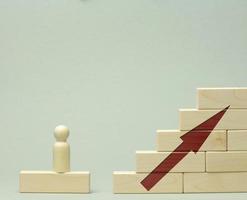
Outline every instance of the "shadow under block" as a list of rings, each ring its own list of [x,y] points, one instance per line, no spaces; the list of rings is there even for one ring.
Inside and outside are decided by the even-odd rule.
[[[247,151],[228,151],[226,152],[206,152],[206,171],[209,172],[236,172],[247,171]]]
[[[90,173],[88,172],[80,171],[76,172],[58,173],[50,171],[21,171],[20,174],[20,192],[43,193],[89,193],[90,191]]]
[[[221,110],[207,110],[187,109],[180,109],[180,130],[190,130],[202,123],[204,121],[211,117],[215,114]],[[216,126],[214,130],[221,129],[225,130],[234,129],[247,129],[247,109],[231,109],[226,111],[226,112],[222,118]]]
[[[166,157],[172,153],[173,152],[166,152],[146,151],[137,151],[136,154],[136,171],[137,173],[150,172],[163,161]],[[195,154],[194,152],[190,152],[173,168],[172,168],[170,172],[205,172],[205,152],[198,152]],[[179,154],[179,151],[178,153],[175,154]]]
[[[183,142],[181,138],[180,137],[186,133],[186,131],[172,130],[158,130],[157,133],[157,145],[156,149],[161,152],[164,151],[172,151],[179,145]],[[226,131],[220,130],[216,130],[211,133],[205,142],[199,150],[200,151],[226,151]]]
[[[192,193],[213,192],[247,192],[247,172],[231,172],[227,173],[184,173],[184,192],[187,193]]]
[[[198,109],[222,109],[230,105],[230,109],[235,108],[247,108],[247,88],[198,88],[197,93],[197,105]]]
[[[227,132],[228,149],[229,150],[246,150],[247,152],[247,130],[230,130],[228,131]]]
[[[152,189],[148,191],[142,186],[140,182],[149,174],[147,173],[139,173],[141,174],[132,171],[128,171],[122,172],[118,171],[120,172],[114,172],[113,175],[113,192],[116,193],[182,193],[183,191],[183,174],[181,173],[170,173],[168,174],[157,183]]]

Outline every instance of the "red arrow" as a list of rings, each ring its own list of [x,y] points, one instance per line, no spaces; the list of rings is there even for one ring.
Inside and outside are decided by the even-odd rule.
[[[184,141],[155,168],[141,181],[141,183],[148,191],[156,184],[174,167],[192,150],[195,154],[197,152],[218,123],[225,113],[230,106],[228,106],[205,121],[183,135],[182,134],[181,139]]]

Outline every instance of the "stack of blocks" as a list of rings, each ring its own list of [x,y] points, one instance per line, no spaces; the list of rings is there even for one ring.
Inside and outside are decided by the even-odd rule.
[[[180,130],[157,130],[157,144],[156,151],[136,151],[136,172],[113,172],[113,187],[114,193],[189,193],[212,192],[247,192],[247,88],[199,88],[197,92],[197,109],[182,109],[179,111],[180,119]],[[182,143],[181,136],[229,105],[230,107],[204,143],[196,154],[191,152],[164,176],[151,190],[147,191],[140,182],[163,160],[179,145]]]

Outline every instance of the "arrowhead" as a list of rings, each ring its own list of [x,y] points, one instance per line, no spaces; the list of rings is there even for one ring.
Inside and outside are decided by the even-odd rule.
[[[228,106],[205,121],[200,124],[196,127],[186,133],[180,137],[183,141],[183,144],[176,150],[179,151],[192,151],[196,153],[200,148],[210,134],[216,126],[223,116],[230,106]]]

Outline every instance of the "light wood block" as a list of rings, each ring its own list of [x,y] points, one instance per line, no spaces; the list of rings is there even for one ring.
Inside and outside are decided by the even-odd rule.
[[[194,128],[221,110],[207,110],[187,109],[180,109],[180,130],[190,130]],[[226,112],[215,128],[215,130],[219,129],[223,130],[234,129],[247,129],[247,109],[234,109],[230,110],[227,110]]]
[[[150,172],[162,161],[172,152],[166,152],[146,151],[137,151],[136,154],[136,169],[137,173],[146,172]],[[169,172],[205,172],[205,152],[197,152],[196,155],[193,151],[189,153]],[[175,153],[178,154],[180,153]]]
[[[182,173],[170,173],[168,174],[164,177],[149,191],[148,191],[142,186],[140,182],[149,174],[145,173],[139,174],[138,173],[131,171],[127,171],[125,172],[114,172],[113,175],[113,192],[116,193],[182,193],[183,189],[183,177]]]
[[[225,152],[206,152],[206,171],[209,172],[232,172],[247,171],[247,151],[236,151],[230,152],[232,151],[229,151]]]
[[[186,133],[186,131],[172,130],[158,130],[157,133],[157,145],[156,149],[161,152],[164,151],[173,151],[176,147],[182,143],[182,139],[180,137]],[[205,142],[199,150],[200,151],[225,151],[226,149],[226,131],[220,130],[216,130],[211,133]]]
[[[228,131],[227,132],[228,149],[228,150],[232,151],[237,150],[246,150],[247,152],[247,130],[230,130]]]
[[[90,191],[90,173],[88,172],[74,172],[58,173],[50,171],[21,171],[20,174],[20,192],[27,192],[36,193],[34,192],[43,193],[89,193]]]
[[[237,108],[247,108],[247,88],[245,87],[243,88],[198,88],[197,93],[197,104],[198,109],[222,109],[230,105],[230,109]]]
[[[247,172],[231,172],[227,173],[184,173],[184,192],[187,193],[192,193],[213,192],[247,192]]]

